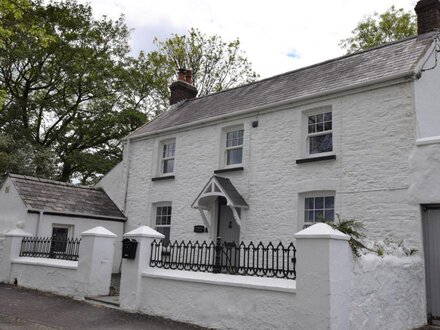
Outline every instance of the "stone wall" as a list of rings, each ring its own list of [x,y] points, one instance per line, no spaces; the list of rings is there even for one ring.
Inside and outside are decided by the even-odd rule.
[[[352,291],[353,297],[350,321],[352,329],[388,329],[392,330],[411,329],[426,323],[426,308],[425,285],[423,259],[418,255],[403,257],[388,255],[381,257],[370,253],[355,260],[352,283]]]

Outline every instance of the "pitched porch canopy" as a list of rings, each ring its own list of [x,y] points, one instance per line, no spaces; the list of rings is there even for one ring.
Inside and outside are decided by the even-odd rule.
[[[248,209],[249,207],[246,202],[229,179],[213,175],[192,204],[191,207],[199,210],[203,220],[210,233],[212,233],[212,216],[208,219],[207,212],[211,212],[213,206],[219,197],[225,197],[227,205],[232,211],[235,220],[241,231],[243,227],[242,225],[244,214],[243,209]]]

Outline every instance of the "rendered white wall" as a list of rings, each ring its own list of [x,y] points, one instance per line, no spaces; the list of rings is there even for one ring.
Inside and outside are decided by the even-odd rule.
[[[428,51],[426,56],[422,58],[419,65],[419,69],[425,69],[426,71],[422,72],[420,79],[414,81],[415,107],[417,119],[417,139],[440,136],[440,95],[439,91],[440,81],[440,67],[436,62],[439,55],[437,52]]]
[[[410,187],[408,191],[408,198],[411,203],[418,204],[440,204],[440,143],[437,144],[423,145],[418,146],[410,155],[411,174],[410,179]]]
[[[37,265],[33,265],[21,263],[12,263],[11,276],[12,281],[17,278],[17,284],[25,287],[69,296],[78,296],[76,281],[77,273],[77,269],[68,269],[59,267],[67,262],[57,260],[56,264],[52,266]],[[79,263],[71,261],[70,264],[76,265]],[[28,260],[32,258],[25,258]]]
[[[96,187],[102,187],[107,194],[117,206],[121,210],[123,210],[124,199],[125,193],[125,189],[123,177],[123,164],[124,163],[120,162],[101,179],[96,185]]]
[[[50,237],[52,234],[52,230],[53,224],[57,224],[74,225],[74,229],[73,238],[80,238],[82,232],[86,231],[98,226],[104,227],[108,230],[116,234],[118,237],[115,241],[115,248],[113,262],[113,273],[119,273],[122,254],[122,247],[123,223],[121,222],[75,217],[56,215],[50,215],[44,214],[40,221],[39,229],[38,233],[30,232],[40,237]],[[33,214],[29,214],[29,218],[33,218]],[[30,222],[33,220],[27,220]]]
[[[401,257],[391,256],[380,257],[369,253],[354,261],[354,272],[352,282],[353,301],[350,319],[351,329],[365,330],[382,329],[398,330],[413,329],[426,324],[426,304],[424,271],[423,260],[418,256]]]
[[[17,228],[17,225],[23,226],[25,222],[27,213],[27,209],[24,203],[20,197],[11,180],[8,178],[1,187],[0,190],[0,235],[3,234],[12,229]],[[5,190],[9,190],[8,194]]]
[[[343,96],[325,101],[246,118],[188,130],[174,134],[131,142],[130,151],[128,198],[127,202],[128,230],[144,224],[153,225],[151,203],[163,201],[172,201],[173,209],[171,239],[199,240],[210,239],[209,234],[193,234],[193,225],[203,224],[199,212],[189,207],[219,165],[222,127],[242,123],[245,130],[244,155],[244,171],[218,174],[229,178],[250,205],[246,218],[244,240],[290,241],[296,231],[301,228],[302,209],[298,209],[299,194],[312,190],[336,190],[336,211],[344,218],[355,218],[365,223],[369,238],[382,238],[391,235],[395,240],[408,239],[415,248],[421,248],[420,214],[418,206],[408,204],[407,195],[409,170],[408,155],[414,147],[415,131],[411,82]],[[334,147],[337,160],[296,165],[295,160],[301,158],[301,111],[312,109],[319,106],[331,106],[333,110]],[[158,175],[155,171],[159,141],[171,137],[176,137],[175,180],[151,182],[151,177]],[[250,128],[253,120],[259,120],[258,128]]]

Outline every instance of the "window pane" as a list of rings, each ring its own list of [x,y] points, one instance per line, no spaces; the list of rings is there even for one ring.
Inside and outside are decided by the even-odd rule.
[[[318,123],[316,126],[316,131],[318,132],[322,132],[324,129],[324,124],[322,123]]]
[[[324,115],[322,114],[318,114],[317,116],[316,114],[316,119],[318,123],[319,123],[323,122],[324,118]]]
[[[324,130],[331,130],[332,128],[332,122],[325,122]]]
[[[332,209],[330,210],[326,210],[325,213],[325,220],[328,221],[334,221],[334,210]]]
[[[316,197],[315,200],[315,209],[323,209],[324,207],[324,198],[322,197]]]
[[[328,112],[324,114],[324,120],[327,121],[331,121],[332,119],[332,112]]]
[[[174,159],[163,160],[163,173],[173,173],[174,165]]]
[[[311,124],[311,126],[309,123],[308,128],[308,133],[314,133],[315,131],[315,124]]]
[[[314,198],[305,198],[305,201],[306,209],[314,209]]]
[[[315,123],[315,116],[309,116],[308,119],[308,124],[310,125],[314,125]]]
[[[328,152],[332,151],[332,134],[322,134],[324,135],[314,136],[309,138],[309,153],[312,154],[317,153]]]
[[[325,208],[327,209],[332,208],[333,210],[334,206],[334,197],[332,196],[328,197],[325,197]]]
[[[315,222],[320,222],[324,221],[324,214],[322,210],[316,210],[315,213]]]
[[[239,149],[227,150],[227,165],[238,164],[242,163],[242,148],[237,148]]]

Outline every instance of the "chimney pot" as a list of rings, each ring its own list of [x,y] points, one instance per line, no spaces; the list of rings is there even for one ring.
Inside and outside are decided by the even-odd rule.
[[[170,86],[171,95],[170,98],[170,105],[189,99],[196,97],[198,92],[196,88],[192,84],[192,70],[180,69],[179,68],[178,73],[177,80],[173,82]]]
[[[415,10],[417,17],[418,35],[420,35],[431,32],[438,31],[440,28],[440,0],[419,0],[415,7]]]
[[[185,81],[185,76],[186,70],[182,68],[181,67],[178,71],[178,75],[177,80],[180,81]]]
[[[186,70],[186,74],[185,79],[186,77],[186,82],[191,85],[193,84],[192,77],[192,71],[190,70]]]

